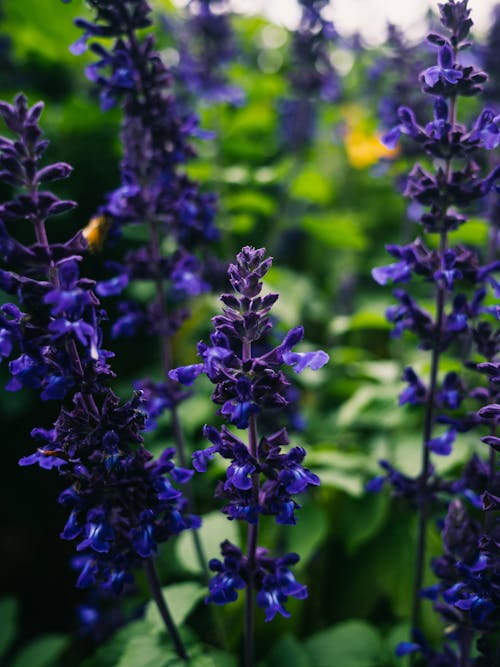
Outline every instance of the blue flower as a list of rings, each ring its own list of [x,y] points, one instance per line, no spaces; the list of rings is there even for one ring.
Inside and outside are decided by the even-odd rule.
[[[292,366],[296,373],[300,373],[307,368],[311,368],[313,370],[318,370],[326,364],[329,360],[329,355],[325,352],[321,350],[301,353],[295,352],[288,352],[283,355],[283,359],[286,364]]]
[[[453,85],[463,78],[463,72],[454,68],[454,56],[453,51],[449,44],[445,43],[440,49],[438,55],[438,66],[433,66],[425,70],[422,75],[426,84],[432,88],[440,81]]]
[[[456,432],[454,429],[450,429],[441,435],[428,441],[427,446],[436,454],[444,456],[448,456],[452,451],[452,446],[456,438]]]
[[[258,606],[264,609],[266,622],[273,620],[277,613],[287,618],[290,617],[290,613],[284,608],[284,604],[290,596],[299,599],[306,599],[308,594],[307,587],[298,583],[291,572],[287,567],[281,566],[276,568],[275,573],[265,576],[256,598]]]

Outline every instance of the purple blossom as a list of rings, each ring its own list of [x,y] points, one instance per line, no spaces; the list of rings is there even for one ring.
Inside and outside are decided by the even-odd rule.
[[[248,525],[249,549],[248,557],[227,541],[222,544],[223,562],[214,559],[209,565],[216,574],[209,583],[210,592],[205,601],[220,604],[236,601],[239,590],[245,588],[247,597],[256,594],[257,605],[264,609],[267,622],[277,615],[290,616],[283,605],[290,596],[302,599],[307,596],[307,589],[296,581],[288,566],[297,562],[298,556],[292,554],[276,559],[268,557],[265,549],[257,546],[256,533],[261,514],[273,516],[277,524],[294,525],[296,521],[295,511],[301,507],[292,497],[320,484],[320,478],[302,465],[306,452],[303,447],[294,447],[285,453],[289,440],[286,429],[282,428],[259,438],[257,416],[269,410],[281,410],[288,405],[286,390],[290,384],[282,370],[283,365],[290,365],[299,373],[307,367],[317,370],[329,360],[324,351],[298,353],[291,351],[304,337],[303,327],[296,327],[287,332],[278,346],[270,348],[263,342],[272,325],[269,314],[279,295],[274,294],[262,295],[264,277],[271,265],[271,259],[265,257],[265,250],[245,246],[227,270],[234,293],[222,295],[223,313],[213,318],[214,331],[210,337],[210,345],[199,343],[198,352],[204,363],[179,368],[170,372],[170,378],[190,384],[198,374],[204,373],[215,386],[211,399],[220,406],[219,413],[239,429],[248,429],[248,444],[223,425],[220,430],[205,425],[204,434],[212,445],[193,454],[193,466],[199,472],[204,472],[216,453],[229,461],[225,481],[219,481],[214,495],[224,502],[222,509],[229,519],[245,521]]]
[[[258,547],[254,576],[257,594],[256,599],[258,606],[265,610],[265,621],[272,621],[277,613],[285,617],[291,616],[284,606],[289,597],[303,599],[307,597],[307,587],[297,583],[288,566],[295,564],[299,559],[298,554],[288,554],[281,558],[273,559],[267,555],[267,550]],[[206,600],[221,605],[237,600],[238,592],[247,586],[250,573],[248,560],[237,547],[226,541],[221,546],[222,554],[225,558],[223,562],[216,559],[210,561],[210,569],[218,574],[210,581],[210,593]]]
[[[187,6],[188,17],[183,26],[176,26],[180,56],[179,65],[173,70],[184,87],[194,96],[217,102],[226,102],[237,106],[244,102],[244,94],[241,89],[230,84],[225,70],[230,63],[236,59],[237,52],[226,0],[190,0]]]
[[[77,551],[82,553],[77,586],[98,585],[117,594],[132,578],[132,569],[155,552],[157,544],[182,531],[199,525],[198,518],[184,513],[186,499],[172,483],[184,484],[191,474],[172,463],[173,450],[168,450],[157,462],[143,446],[141,434],[145,419],[139,394],[123,405],[111,390],[107,381],[113,374],[106,361],[112,354],[102,348],[101,323],[106,317],[93,290],[94,282],[80,276],[78,267],[86,244],[81,232],[64,243],[50,244],[45,229],[46,218],[75,206],[39,189],[40,183],[67,177],[72,169],[63,163],[43,167],[39,164],[48,145],[38,124],[43,105],[37,104],[29,108],[25,98],[19,94],[12,105],[0,102],[0,114],[16,139],[0,138],[1,178],[9,183],[13,180],[7,174],[16,175],[16,192],[11,199],[0,205],[0,215],[4,221],[0,230],[0,250],[9,269],[9,279],[2,280],[2,285],[18,295],[22,310],[13,304],[4,304],[0,312],[1,350],[4,357],[16,356],[8,363],[12,378],[7,387],[13,391],[25,386],[39,390],[43,400],[65,400],[52,429],[35,429],[32,433],[37,445],[36,452],[20,459],[20,466],[37,465],[45,469],[55,469],[68,485],[58,498],[69,515],[60,537],[77,541]],[[19,220],[33,222],[34,243],[25,246],[9,234]]]
[[[427,446],[436,454],[443,456],[447,456],[451,453],[453,444],[456,438],[456,432],[452,429],[451,429],[443,434],[432,439],[428,441]]]
[[[463,78],[463,72],[454,68],[454,55],[451,47],[449,44],[445,43],[439,51],[438,58],[438,65],[431,67],[424,71],[422,75],[423,79],[428,86],[432,88],[440,81],[453,85]]]

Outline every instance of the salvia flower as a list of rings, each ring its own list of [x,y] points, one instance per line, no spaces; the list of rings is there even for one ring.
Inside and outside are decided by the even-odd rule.
[[[283,145],[288,151],[299,152],[307,148],[314,136],[319,102],[336,102],[341,96],[340,78],[332,62],[331,50],[339,37],[332,22],[323,17],[323,11],[328,3],[323,0],[300,0],[301,14],[300,22],[292,37],[291,50],[291,67],[288,76],[290,84],[290,95],[281,101],[280,110]]]
[[[127,252],[121,261],[106,262],[110,277],[97,285],[99,296],[117,296],[119,314],[112,324],[112,337],[144,335],[155,336],[160,343],[165,380],[154,383],[147,379],[140,380],[136,386],[147,386],[146,408],[151,414],[148,429],[165,410],[172,411],[187,394],[179,390],[165,374],[172,366],[169,341],[189,315],[189,301],[211,288],[205,261],[210,254],[206,247],[219,237],[214,221],[216,205],[214,195],[202,193],[197,184],[186,175],[184,164],[195,156],[193,138],[206,135],[199,130],[197,117],[180,108],[172,92],[172,74],[163,63],[152,35],[138,32],[151,26],[151,9],[146,1],[88,0],[95,16],[92,21],[77,19],[76,24],[85,31],[79,45],[88,45],[98,59],[87,68],[87,76],[99,89],[103,109],[119,104],[123,112],[121,135],[123,149],[120,184],[108,197],[87,229],[92,236],[96,220],[102,220],[111,239],[116,239],[126,225],[145,225],[149,241]],[[214,47],[219,37],[211,33],[219,23],[223,33],[227,28],[226,17],[213,10],[214,1],[191,3],[192,19]],[[137,280],[150,282],[153,296],[147,303],[136,300],[127,288]],[[98,40],[102,37],[113,37],[111,46]]]
[[[179,63],[173,71],[183,86],[195,96],[218,102],[227,102],[239,106],[244,100],[244,94],[242,90],[230,84],[225,70],[237,56],[234,34],[231,27],[227,0],[190,0],[187,6],[188,16],[184,26],[179,31],[178,45],[180,54]]]
[[[425,124],[412,108],[402,105],[398,110],[398,122],[383,138],[385,145],[393,147],[402,139],[420,147],[429,159],[425,166],[417,163],[406,177],[404,195],[420,207],[419,220],[423,234],[437,236],[433,251],[421,238],[406,246],[388,246],[388,251],[398,261],[373,270],[373,277],[379,284],[398,283],[394,293],[398,305],[389,306],[387,317],[394,325],[392,336],[398,337],[409,331],[417,338],[419,348],[430,351],[430,372],[428,381],[421,380],[412,368],[407,368],[404,375],[408,384],[399,402],[423,407],[422,470],[413,482],[383,462],[387,479],[397,496],[412,497],[419,508],[418,534],[412,623],[415,641],[409,643],[404,652],[412,652],[417,644],[427,660],[432,655],[420,634],[420,591],[423,579],[426,524],[432,503],[459,492],[467,502],[478,508],[483,489],[470,488],[469,480],[440,481],[431,462],[431,454],[447,456],[452,452],[458,433],[477,427],[483,417],[477,413],[464,413],[462,401],[484,397],[484,386],[471,389],[457,371],[442,373],[441,356],[463,348],[484,355],[496,354],[485,299],[489,289],[497,290],[493,275],[499,266],[492,260],[482,265],[480,255],[469,247],[451,245],[450,233],[468,222],[463,210],[486,199],[500,175],[500,168],[492,167],[485,175],[479,165],[484,163],[483,153],[498,146],[499,120],[494,109],[486,108],[467,126],[457,120],[457,104],[461,96],[479,95],[486,77],[485,73],[462,61],[461,54],[470,44],[466,40],[472,23],[466,1],[450,0],[439,5],[441,21],[447,34],[430,33],[427,40],[437,51],[437,64],[426,68],[420,78],[424,93],[431,96],[432,116]],[[445,523],[444,539],[452,571],[436,611],[459,628],[453,636],[461,662],[453,662],[450,648],[450,664],[466,664],[465,652],[470,642],[470,620],[462,618],[467,610],[482,620],[490,614],[490,602],[479,582],[484,576],[476,523],[469,521],[472,556],[468,560],[449,545],[451,522]],[[423,309],[413,295],[417,282],[427,284],[435,304],[433,310]],[[466,515],[453,500],[449,512],[460,514],[467,523]],[[374,491],[382,486],[381,478],[376,478],[370,485]],[[444,432],[436,433],[436,425],[445,424]],[[477,362],[467,362],[469,368],[477,367]],[[489,504],[495,500],[487,495]]]
[[[213,317],[214,332],[210,335],[210,344],[200,343],[197,350],[202,362],[172,370],[170,377],[189,386],[203,372],[215,386],[211,399],[220,406],[219,413],[231,424],[240,429],[248,429],[248,444],[224,425],[219,430],[206,425],[204,433],[212,445],[193,454],[193,465],[198,472],[206,472],[209,461],[217,454],[229,461],[225,480],[218,483],[215,495],[224,501],[223,512],[231,519],[243,520],[249,525],[249,540],[247,556],[227,541],[222,546],[223,562],[216,560],[210,563],[211,569],[217,573],[210,583],[210,593],[206,601],[222,604],[236,600],[239,590],[246,588],[248,600],[256,590],[256,603],[265,610],[266,620],[272,620],[276,614],[288,615],[283,605],[289,596],[301,599],[307,596],[307,589],[296,582],[288,567],[299,559],[294,553],[274,559],[256,544],[256,532],[260,515],[272,515],[278,524],[296,524],[295,511],[301,507],[293,497],[320,483],[318,476],[303,466],[306,451],[301,447],[294,447],[284,452],[290,441],[285,428],[259,438],[257,432],[257,417],[268,410],[285,409],[288,403],[286,390],[290,384],[282,370],[285,365],[300,373],[306,368],[318,369],[328,362],[328,356],[324,351],[300,352],[293,350],[303,339],[303,329],[298,327],[289,331],[278,345],[260,354],[259,344],[273,325],[268,313],[278,298],[277,294],[262,295],[264,277],[271,265],[271,259],[265,257],[265,250],[245,246],[227,270],[234,293],[222,295],[223,314]]]
[[[96,585],[117,593],[133,579],[132,569],[156,552],[158,544],[185,529],[199,525],[198,518],[183,513],[185,499],[176,485],[187,482],[192,472],[176,467],[172,460],[174,450],[168,448],[157,461],[143,446],[141,434],[145,417],[139,392],[127,403],[121,404],[107,383],[113,374],[108,364],[111,353],[102,348],[101,322],[107,317],[94,291],[95,283],[81,276],[79,268],[86,242],[81,232],[65,243],[50,244],[45,225],[47,218],[73,208],[74,203],[61,200],[50,192],[40,189],[43,182],[67,177],[71,170],[64,162],[43,167],[39,164],[48,145],[38,124],[43,105],[39,103],[29,108],[25,97],[19,94],[12,105],[0,102],[0,113],[15,139],[0,137],[0,178],[19,187],[19,193],[0,206],[2,225],[0,252],[9,270],[3,272],[2,287],[18,298],[19,305],[4,304],[0,317],[0,335],[2,356],[10,359],[9,368],[12,378],[7,387],[13,391],[26,387],[37,389],[43,399],[64,402],[52,429],[34,429],[32,433],[37,445],[36,452],[20,459],[21,466],[37,465],[45,469],[56,469],[68,485],[58,499],[69,515],[60,537],[77,543],[76,549],[81,555],[77,585],[81,587]],[[19,221],[31,223],[36,240],[30,245],[22,244],[9,234]]]

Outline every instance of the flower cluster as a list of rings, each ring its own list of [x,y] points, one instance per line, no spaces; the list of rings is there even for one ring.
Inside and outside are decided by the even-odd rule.
[[[450,233],[467,222],[463,209],[486,200],[500,174],[500,167],[493,167],[485,177],[478,164],[484,164],[483,153],[500,145],[500,119],[492,108],[486,108],[467,126],[457,121],[457,103],[462,96],[478,96],[487,75],[472,65],[463,63],[459,55],[470,45],[467,39],[472,23],[466,1],[451,0],[440,5],[441,21],[447,34],[430,33],[427,41],[437,49],[437,64],[424,69],[420,77],[423,92],[433,97],[434,116],[426,123],[418,122],[414,111],[407,106],[398,109],[399,122],[384,137],[385,145],[394,147],[403,134],[433,160],[434,170],[417,163],[406,178],[405,195],[420,207],[419,223],[427,236],[435,235],[438,240],[435,244],[419,239],[405,246],[391,245],[386,247],[396,262],[373,270],[373,277],[379,284],[420,282],[431,286],[435,304],[433,313],[423,309],[408,291],[399,287],[393,293],[399,303],[387,309],[387,318],[394,324],[393,337],[409,331],[416,335],[420,348],[431,352],[431,370],[427,383],[410,366],[404,370],[404,379],[407,384],[400,397],[400,403],[424,407],[422,469],[415,479],[400,475],[385,461],[386,477],[398,496],[413,497],[419,508],[419,533],[412,622],[415,641],[399,648],[401,654],[419,650],[433,665],[467,665],[474,631],[486,635],[495,624],[492,614],[496,609],[496,564],[491,552],[493,524],[488,518],[482,523],[466,512],[463,502],[487,511],[495,507],[497,466],[495,456],[491,455],[488,465],[475,456],[459,481],[440,481],[431,462],[431,454],[446,456],[451,453],[457,434],[485,424],[495,410],[489,409],[466,411],[470,402],[495,403],[497,389],[492,382],[489,390],[480,382],[470,384],[465,373],[440,373],[440,362],[444,353],[458,352],[464,362],[464,349],[468,350],[467,369],[495,373],[499,336],[490,320],[497,315],[497,308],[486,305],[488,292],[492,290],[498,295],[498,284],[494,276],[500,267],[499,261],[482,261],[479,253],[466,246],[450,245]],[[452,498],[443,528],[444,555],[434,561],[433,568],[441,583],[423,594],[435,599],[435,609],[454,627],[450,639],[456,643],[458,655],[450,644],[444,654],[434,655],[419,632],[420,596],[422,587],[426,524],[430,500]],[[381,477],[370,484],[374,491],[381,485]],[[484,440],[492,447],[496,436],[490,435]],[[434,431],[441,423],[446,429],[439,434]]]
[[[387,317],[394,325],[392,336],[400,337],[407,330],[417,335],[421,349],[430,350],[435,360],[435,375],[428,386],[411,367],[405,370],[404,378],[408,384],[401,397],[400,404],[432,405],[431,425],[424,446],[437,453],[449,454],[454,437],[453,428],[438,438],[431,438],[432,424],[435,420],[446,422],[446,416],[433,414],[445,408],[458,409],[465,394],[463,383],[456,373],[449,373],[439,381],[437,373],[439,356],[457,341],[480,336],[477,319],[489,310],[483,303],[489,287],[497,288],[493,273],[500,267],[499,261],[481,265],[477,252],[466,246],[450,246],[448,235],[468,220],[459,209],[486,196],[500,175],[500,169],[496,168],[485,177],[480,175],[475,161],[482,149],[493,149],[498,143],[496,137],[498,130],[496,118],[491,110],[484,109],[469,129],[456,121],[457,96],[479,93],[478,85],[486,76],[470,66],[462,66],[456,59],[456,53],[463,48],[470,21],[465,3],[447,3],[441,7],[443,23],[452,33],[450,38],[431,33],[430,42],[438,45],[439,65],[428,68],[422,75],[423,89],[434,96],[434,118],[424,126],[418,124],[411,108],[400,107],[398,124],[385,135],[384,142],[393,147],[403,133],[419,144],[428,155],[439,160],[435,173],[417,163],[407,178],[405,195],[423,207],[419,221],[425,233],[439,235],[438,249],[431,249],[421,237],[406,246],[388,245],[387,250],[398,261],[373,270],[373,277],[381,285],[410,283],[417,278],[431,285],[436,298],[436,306],[434,315],[421,307],[406,289],[399,287],[393,292],[398,304],[388,308]],[[449,6],[453,9],[453,21],[447,18]]]
[[[332,102],[339,99],[341,91],[339,76],[332,63],[330,51],[338,36],[333,23],[323,17],[322,12],[328,3],[326,0],[300,0],[302,13],[299,25],[293,35],[291,47],[291,67],[289,78],[292,95],[283,100],[281,106],[281,114],[282,134],[288,150],[299,151],[307,147],[313,138],[316,118],[316,106],[319,101]]]
[[[5,303],[0,314],[0,357],[11,358],[9,369],[12,376],[7,388],[13,391],[26,387],[39,390],[42,399],[64,401],[60,413],[51,429],[35,428],[32,433],[37,445],[36,452],[19,460],[22,466],[37,464],[44,469],[56,468],[69,485],[61,494],[59,501],[70,513],[61,535],[62,539],[77,540],[79,578],[78,586],[84,587],[98,582],[103,588],[118,592],[132,579],[131,569],[156,551],[157,544],[185,529],[198,526],[198,518],[181,514],[186,501],[172,482],[184,484],[193,473],[176,467],[172,461],[173,450],[168,448],[156,462],[143,445],[140,433],[145,419],[140,395],[136,394],[131,401],[121,404],[108,385],[113,374],[106,360],[113,355],[101,347],[102,339],[101,323],[106,317],[93,290],[96,283],[78,275],[86,242],[81,232],[65,243],[49,243],[45,225],[48,218],[74,208],[74,202],[64,201],[40,187],[46,182],[66,178],[72,169],[65,163],[39,166],[49,141],[44,139],[38,123],[43,107],[41,102],[29,108],[25,97],[19,94],[12,105],[0,102],[0,113],[15,139],[0,137],[0,178],[20,192],[0,206],[0,252],[8,268],[0,270],[0,285],[3,290],[18,297],[19,305]],[[37,240],[29,246],[12,237],[9,230],[20,222],[30,222]]]
[[[293,69],[290,76],[293,90],[299,96],[317,98],[330,102],[334,101],[338,98],[340,91],[338,74],[331,63],[329,50],[331,43],[338,38],[333,23],[322,16],[322,11],[328,4],[327,0],[298,0],[302,10],[302,14],[299,25],[293,37],[292,50]]]
[[[282,604],[288,595],[305,598],[306,589],[296,583],[286,566],[298,560],[293,554],[273,560],[256,546],[256,531],[260,515],[272,515],[279,524],[292,524],[296,523],[295,510],[300,507],[292,497],[319,483],[319,477],[301,465],[306,453],[302,447],[294,447],[284,454],[281,449],[290,443],[285,428],[259,439],[257,432],[257,416],[268,409],[283,408],[287,406],[286,389],[290,385],[282,370],[283,365],[290,365],[298,374],[306,368],[319,369],[329,360],[324,351],[296,352],[292,350],[303,338],[303,330],[299,327],[288,332],[278,346],[257,357],[252,350],[272,325],[268,314],[279,296],[275,294],[262,295],[263,278],[271,266],[271,258],[265,259],[265,250],[244,247],[229,268],[229,278],[235,293],[222,295],[223,314],[212,318],[215,330],[211,335],[211,344],[200,343],[197,351],[203,362],[171,370],[170,377],[189,386],[201,372],[216,386],[211,399],[220,406],[219,413],[230,423],[240,429],[248,429],[248,445],[225,426],[218,430],[210,426],[205,426],[205,435],[212,443],[209,448],[193,453],[193,466],[200,472],[206,471],[208,462],[217,453],[231,462],[226,472],[226,480],[219,482],[215,495],[226,502],[222,511],[231,519],[245,520],[249,526],[249,551],[246,559],[239,550],[226,542],[223,546],[224,562],[211,562],[211,568],[219,573],[210,583],[210,594],[207,600],[222,604],[235,599],[237,590],[246,586],[250,596],[253,589],[257,590],[257,603],[266,609],[266,620],[270,620],[277,612],[285,614]]]
[[[203,362],[172,370],[170,377],[185,385],[191,385],[197,376],[204,372],[216,387],[211,399],[222,406],[219,411],[231,424],[243,429],[248,427],[250,416],[275,407],[285,407],[287,401],[284,394],[289,382],[281,369],[283,365],[288,365],[299,373],[308,367],[317,370],[327,362],[328,357],[324,351],[304,352],[294,352],[293,348],[302,340],[304,334],[302,326],[289,331],[278,346],[258,357],[251,356],[249,352],[252,343],[258,342],[272,325],[268,314],[278,297],[275,293],[259,296],[263,286],[261,279],[271,266],[271,259],[264,259],[264,251],[246,247],[238,254],[236,264],[231,264],[228,271],[231,284],[241,297],[230,294],[221,295],[221,300],[225,306],[223,315],[216,316],[213,320],[215,332],[210,336],[210,346],[200,341],[197,351]]]
[[[128,296],[120,296],[119,314],[112,327],[112,336],[133,336],[141,332],[166,341],[176,332],[189,313],[186,303],[189,299],[209,289],[203,264],[195,253],[200,248],[206,256],[206,245],[219,237],[214,223],[215,201],[213,195],[201,193],[197,184],[188,177],[181,166],[196,154],[190,140],[200,135],[196,116],[181,113],[171,92],[171,76],[156,50],[153,35],[139,38],[138,31],[151,25],[149,4],[144,1],[88,0],[95,13],[94,22],[78,19],[77,24],[85,33],[73,48],[73,52],[80,53],[92,39],[90,48],[99,58],[87,68],[87,76],[100,87],[102,107],[106,109],[120,102],[124,113],[121,135],[123,150],[120,186],[110,194],[94,220],[104,221],[113,237],[119,234],[126,224],[145,224],[149,239],[148,244],[129,251],[121,261],[106,263],[112,277],[96,286],[99,296],[123,295],[129,283],[139,280],[150,282],[155,296],[150,302],[142,303]],[[166,378],[163,383],[139,382],[137,388],[147,387],[148,404],[157,416],[167,407],[175,406],[185,395]],[[97,40],[101,37],[114,37],[113,45],[109,49]],[[162,343],[163,356],[168,357],[168,343]],[[163,363],[167,370],[172,366],[170,359],[164,358]],[[90,225],[87,234],[91,242],[94,227]]]
[[[396,25],[389,23],[383,52],[375,60],[368,71],[368,79],[371,87],[375,86],[379,95],[378,114],[382,127],[386,130],[394,126],[398,121],[397,111],[401,105],[415,107],[418,114],[419,91],[415,87],[415,81],[429,59],[428,49],[423,46],[410,43],[405,36],[403,31]]]
[[[188,17],[184,27],[180,32],[178,43],[180,55],[179,63],[174,72],[176,77],[189,92],[197,97],[239,105],[243,102],[244,96],[242,90],[228,83],[225,69],[235,59],[237,51],[228,13],[227,0],[190,0],[187,7]]]
[[[271,621],[278,613],[285,617],[290,617],[289,613],[283,606],[289,597],[304,600],[307,596],[307,588],[296,581],[288,567],[298,562],[299,558],[297,554],[291,553],[281,558],[272,558],[268,556],[266,549],[259,547],[256,551],[255,563],[253,574],[258,592],[256,599],[258,606],[264,609],[266,621]],[[242,551],[226,540],[221,546],[221,550],[224,560],[212,559],[209,564],[210,569],[217,573],[210,584],[210,592],[206,602],[213,602],[220,605],[235,601],[238,595],[237,591],[246,588],[251,576],[249,561]]]

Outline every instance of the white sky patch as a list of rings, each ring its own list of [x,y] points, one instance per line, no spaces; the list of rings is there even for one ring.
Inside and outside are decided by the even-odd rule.
[[[325,10],[328,17],[332,19],[341,35],[349,35],[355,32],[360,32],[366,41],[371,44],[382,43],[385,38],[385,27],[388,21],[404,27],[409,37],[421,37],[425,31],[424,17],[427,10],[432,7],[437,13],[437,0],[332,0],[329,7]],[[300,8],[296,0],[231,0],[231,6],[235,12],[250,14],[263,14],[276,23],[292,29],[296,26],[300,15]],[[499,0],[468,0],[476,30],[480,33],[486,32],[492,8]],[[173,0],[175,4],[181,6],[186,4],[186,0]]]

